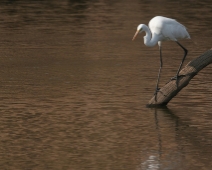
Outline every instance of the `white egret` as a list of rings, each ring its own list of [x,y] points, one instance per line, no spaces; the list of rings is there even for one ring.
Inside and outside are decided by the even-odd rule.
[[[162,46],[162,41],[169,41],[167,40],[175,41],[184,51],[184,55],[180,65],[177,71],[176,77],[172,78],[176,80],[176,84],[178,84],[178,79],[180,70],[185,59],[187,54],[188,50],[184,47],[177,41],[180,39],[190,39],[190,36],[186,29],[184,25],[181,24],[174,19],[164,17],[160,16],[155,16],[157,17],[152,18],[149,23],[149,27],[144,24],[142,24],[138,25],[137,30],[132,40],[134,40],[138,34],[144,31],[146,34],[144,37],[144,44],[149,47],[153,47],[154,46],[158,43],[160,54],[160,65],[156,87],[155,96],[155,101],[156,99],[157,93],[159,90],[158,86],[160,77],[161,69],[163,64],[162,59],[162,51],[161,44]]]

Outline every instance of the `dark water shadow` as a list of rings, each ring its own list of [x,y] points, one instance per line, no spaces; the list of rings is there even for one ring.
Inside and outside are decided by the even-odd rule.
[[[152,164],[148,164],[148,166],[155,166],[159,169],[164,168],[180,168],[184,170],[185,166],[191,166],[187,164],[184,160],[190,161],[201,162],[203,167],[211,167],[208,158],[212,157],[211,146],[212,136],[209,132],[211,128],[205,129],[201,129],[198,127],[204,125],[193,125],[193,123],[189,117],[186,119],[176,115],[174,111],[167,107],[165,108],[157,108],[151,109],[155,119],[155,126],[157,134],[157,143],[156,143],[158,150],[153,154],[158,156],[154,158],[154,165],[153,160],[151,153],[147,162],[152,162]],[[168,152],[165,148],[170,147]],[[172,145],[176,145],[178,147],[172,147]],[[169,143],[171,139],[173,143]],[[174,138],[170,137],[174,136]],[[142,169],[144,168],[139,168]]]

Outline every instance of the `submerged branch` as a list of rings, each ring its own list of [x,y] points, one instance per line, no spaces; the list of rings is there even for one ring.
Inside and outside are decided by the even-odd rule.
[[[212,63],[212,49],[205,52],[205,53],[189,62],[180,72],[179,74],[180,76],[178,79],[178,88],[176,85],[176,80],[172,80],[160,89],[157,94],[157,99],[155,102],[155,96],[152,97],[147,105],[147,107],[153,107],[166,106],[171,99],[178,94],[178,92],[188,85],[189,81],[201,70],[208,65]]]

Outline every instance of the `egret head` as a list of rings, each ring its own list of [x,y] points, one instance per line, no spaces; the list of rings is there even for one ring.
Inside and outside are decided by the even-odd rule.
[[[133,37],[132,41],[135,39],[139,32],[140,34],[143,30],[143,25],[145,24],[140,24],[139,26],[138,24],[137,30],[134,36]]]

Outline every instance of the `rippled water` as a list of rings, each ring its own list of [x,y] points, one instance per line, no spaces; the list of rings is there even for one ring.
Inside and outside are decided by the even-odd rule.
[[[145,107],[154,92],[159,64],[159,54],[158,47],[148,48],[143,43],[143,35],[139,35],[133,43],[131,40],[139,23],[147,24],[152,17],[159,15],[175,18],[187,27],[192,39],[180,41],[189,51],[186,63],[210,49],[212,42],[211,10],[212,6],[210,1],[195,2],[191,1],[140,1],[136,0],[116,1],[93,0],[89,1],[81,0],[53,1],[22,1],[0,1],[1,20],[0,53],[0,96],[1,100],[0,109],[0,127],[1,131],[0,148],[0,169],[34,169],[38,170],[45,169],[97,170],[101,169],[170,170],[191,170],[211,169],[212,151],[211,143],[212,139],[212,79],[211,75],[212,65],[205,68],[168,104],[167,108],[150,109]],[[160,85],[165,84],[176,72],[182,57],[183,51],[173,42],[164,42],[163,48],[164,65]]]

